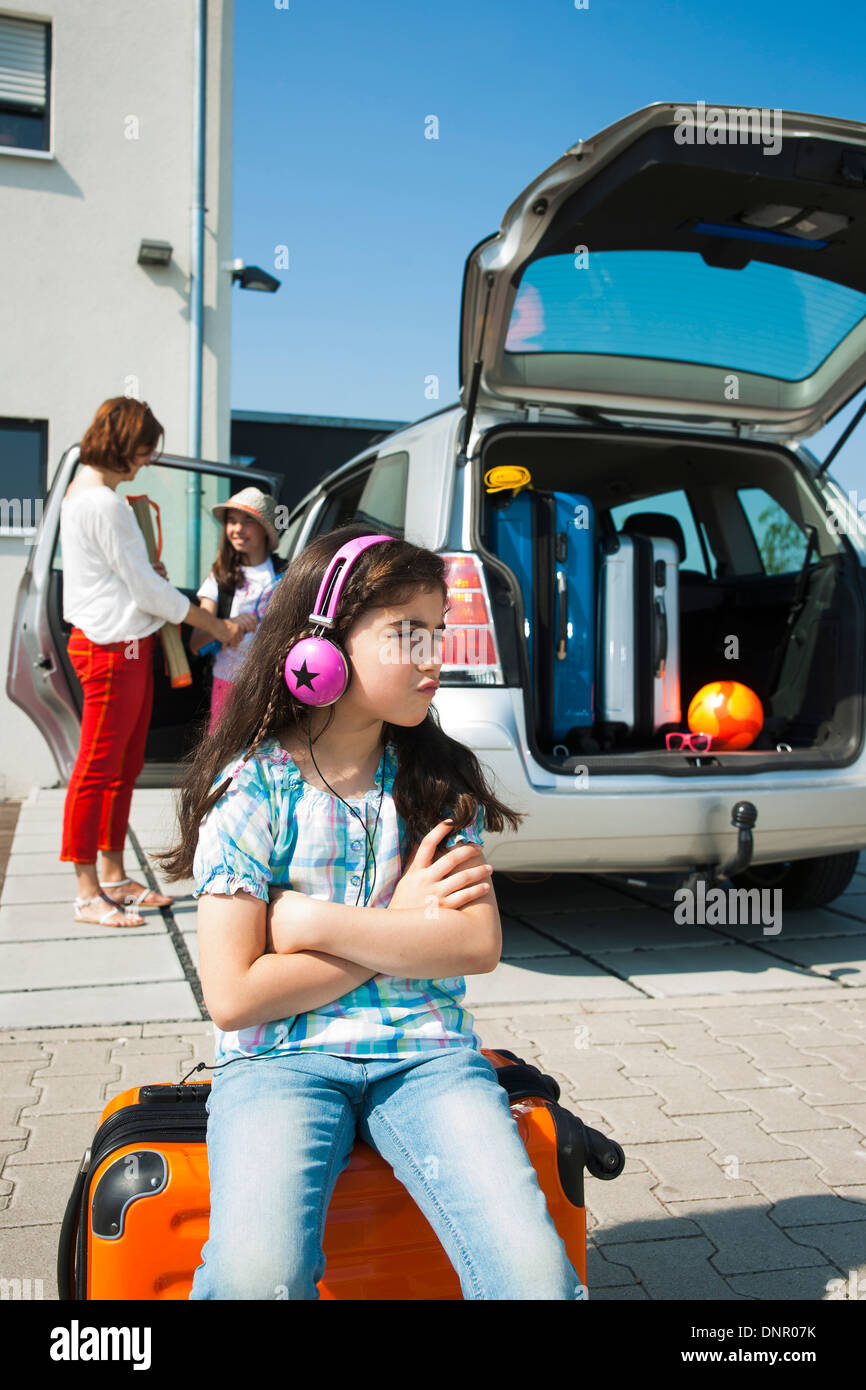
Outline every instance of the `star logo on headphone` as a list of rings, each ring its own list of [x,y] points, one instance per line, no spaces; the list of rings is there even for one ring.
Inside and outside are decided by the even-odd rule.
[[[300,689],[303,685],[312,690],[314,690],[313,681],[320,673],[316,672],[310,672],[307,667],[306,659],[299,670],[292,670],[296,678],[296,688]]]

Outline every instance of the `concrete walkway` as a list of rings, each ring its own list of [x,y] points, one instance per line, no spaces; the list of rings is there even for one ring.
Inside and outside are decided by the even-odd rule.
[[[506,943],[497,971],[468,979],[467,1000],[485,1047],[504,1046],[558,1078],[564,1105],[621,1143],[628,1157],[624,1173],[610,1184],[586,1177],[589,1295],[595,1300],[825,1300],[866,1297],[866,872],[830,910],[786,915],[780,935],[766,937],[758,927],[680,928],[650,890],[568,877],[537,886],[495,879]],[[147,927],[122,931],[73,924],[71,873],[56,861],[63,792],[39,792],[21,809],[0,908],[0,1278],[41,1279],[44,1298],[56,1297],[55,1266],[59,1226],[78,1163],[109,1097],[137,1083],[182,1079],[198,1061],[211,1062],[211,1025],[204,1019],[195,967],[194,905],[181,884],[173,913],[149,912]],[[165,792],[135,792],[131,832],[145,860],[170,834],[171,804]]]
[[[503,922],[503,955],[496,972],[467,979],[467,1006],[630,1000],[684,998],[695,994],[722,995],[797,991],[808,985],[832,998],[866,984],[866,871],[830,909],[785,914],[778,935],[764,934],[761,925],[681,926],[674,921],[669,900],[622,880],[604,881],[572,875],[553,877],[542,884],[514,883],[497,874],[494,881]],[[0,1028],[206,1020],[197,974],[196,910],[191,881],[168,885],[151,855],[169,845],[175,817],[168,790],[135,790],[126,868],[141,881],[161,886],[175,897],[173,910],[147,912],[145,926],[123,930],[73,922],[74,876],[58,859],[64,791],[39,789],[21,808],[0,899]]]

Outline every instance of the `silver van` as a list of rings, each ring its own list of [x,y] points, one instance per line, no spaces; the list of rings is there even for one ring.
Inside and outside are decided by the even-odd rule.
[[[280,551],[294,555],[317,535],[355,518],[443,553],[449,567],[451,645],[434,703],[444,730],[475,749],[505,801],[529,813],[519,832],[488,837],[489,858],[503,872],[689,873],[751,887],[783,887],[787,909],[825,904],[846,888],[866,841],[866,755],[863,736],[866,665],[866,530],[857,506],[803,444],[866,385],[866,124],[795,113],[697,105],[646,107],[570,149],[515,198],[499,229],[470,251],[463,279],[459,348],[461,400],[392,435],[330,474],[292,510]],[[759,695],[764,725],[750,747],[669,750],[662,730],[591,726],[563,741],[550,726],[549,635],[530,600],[526,576],[503,561],[493,540],[494,480],[527,476],[534,490],[588,498],[599,548],[633,534],[661,537],[676,544],[681,721],[696,690],[713,681],[739,681]],[[16,637],[8,688],[69,762],[69,749],[55,731],[71,709],[54,596],[43,591],[39,618],[25,576],[18,617],[42,625]],[[49,505],[32,567],[57,539]]]

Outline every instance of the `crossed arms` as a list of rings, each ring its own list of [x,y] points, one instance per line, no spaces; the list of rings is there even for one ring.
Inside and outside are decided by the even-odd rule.
[[[337,999],[379,973],[407,978],[440,978],[493,971],[501,954],[501,924],[492,888],[483,857],[476,845],[457,846],[433,863],[436,845],[451,827],[438,826],[418,846],[387,908],[352,907],[286,891],[271,905],[241,890],[233,895],[203,895],[197,907],[201,984],[210,1016],[219,1029],[230,1032],[305,1012]]]

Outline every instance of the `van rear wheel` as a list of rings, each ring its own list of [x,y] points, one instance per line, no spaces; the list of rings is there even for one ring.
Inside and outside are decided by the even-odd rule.
[[[824,906],[839,896],[848,886],[855,872],[859,858],[858,852],[752,866],[731,879],[737,888],[781,889],[783,908],[790,910],[802,910]]]

